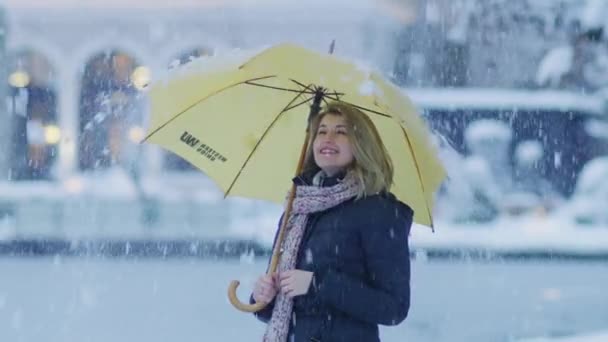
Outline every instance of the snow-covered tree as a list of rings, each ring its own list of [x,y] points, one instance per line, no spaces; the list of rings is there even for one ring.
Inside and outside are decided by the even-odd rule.
[[[552,87],[596,90],[608,82],[608,54],[604,36],[605,26],[608,21],[608,0],[429,0],[425,2],[418,21],[413,24],[405,25],[397,39],[398,51],[395,67],[395,77],[401,84],[424,86],[457,86]]]

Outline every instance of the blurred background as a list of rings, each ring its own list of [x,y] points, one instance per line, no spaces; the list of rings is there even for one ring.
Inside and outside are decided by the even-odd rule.
[[[608,296],[601,286],[608,281],[608,0],[284,0],[116,0],[94,1],[62,0],[0,0],[0,190],[0,340],[13,341],[152,341],[249,340],[261,334],[261,325],[217,298],[230,278],[241,276],[250,282],[264,270],[281,208],[271,203],[224,197],[211,180],[184,160],[151,144],[138,144],[146,134],[148,109],[147,86],[173,68],[197,58],[238,49],[250,49],[287,41],[325,52],[335,38],[337,54],[371,64],[400,86],[410,96],[431,129],[450,177],[437,194],[435,233],[425,227],[413,227],[411,238],[415,307],[404,325],[382,331],[388,341],[530,341],[570,341],[569,336],[583,334],[584,341],[608,340]],[[228,328],[237,321],[251,332]],[[212,296],[197,293],[206,286],[213,289]],[[484,325],[471,330],[471,323]]]

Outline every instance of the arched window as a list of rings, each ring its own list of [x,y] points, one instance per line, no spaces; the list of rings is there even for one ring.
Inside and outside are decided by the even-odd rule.
[[[183,52],[175,56],[169,63],[169,68],[174,68],[187,63],[199,57],[211,55],[212,53],[211,49],[199,48],[196,48]],[[164,162],[164,168],[171,170],[180,170],[184,171],[189,170],[195,170],[195,167],[188,162],[182,158],[169,151],[167,151],[165,155]]]
[[[12,135],[10,153],[10,178],[16,180],[29,180],[48,179],[52,178],[52,168],[57,156],[57,148],[56,144],[60,142],[61,132],[57,125],[55,71],[46,57],[40,53],[33,50],[22,50],[9,54],[8,96],[7,101]]]
[[[142,90],[149,81],[150,77],[148,68],[139,64],[134,58],[120,51],[115,50],[94,55],[86,64],[83,72],[79,105],[79,169],[84,170],[91,170],[107,168],[117,165],[121,165],[130,168],[137,166],[139,158],[139,142],[144,136],[142,121],[145,110]]]

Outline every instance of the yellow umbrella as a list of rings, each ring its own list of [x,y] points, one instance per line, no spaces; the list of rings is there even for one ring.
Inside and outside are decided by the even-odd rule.
[[[430,143],[426,127],[408,98],[396,87],[375,72],[327,54],[321,54],[292,44],[280,44],[251,56],[239,57],[208,57],[189,64],[166,80],[155,83],[151,88],[151,124],[146,140],[157,144],[181,156],[203,171],[218,184],[225,194],[268,200],[283,203],[292,178],[300,171],[306,145],[309,138],[307,129],[309,117],[318,112],[319,106],[328,101],[339,100],[360,108],[371,118],[380,133],[394,164],[395,180],[391,191],[415,211],[414,221],[432,227],[433,194],[446,175]],[[264,307],[263,302],[252,305],[242,304],[236,297],[237,282],[233,280],[229,292],[230,301],[239,309],[245,311],[256,311]],[[278,263],[278,247],[281,243],[276,243],[268,273],[274,272]],[[279,231],[278,242],[282,241],[284,226]],[[288,200],[286,217],[291,209]]]

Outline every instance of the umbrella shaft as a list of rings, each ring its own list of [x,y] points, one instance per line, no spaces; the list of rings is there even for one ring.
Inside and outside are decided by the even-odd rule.
[[[312,121],[316,115],[320,113],[321,107],[321,102],[323,98],[324,94],[323,90],[321,89],[317,89],[315,95],[313,102],[311,106],[308,120],[309,126]]]

